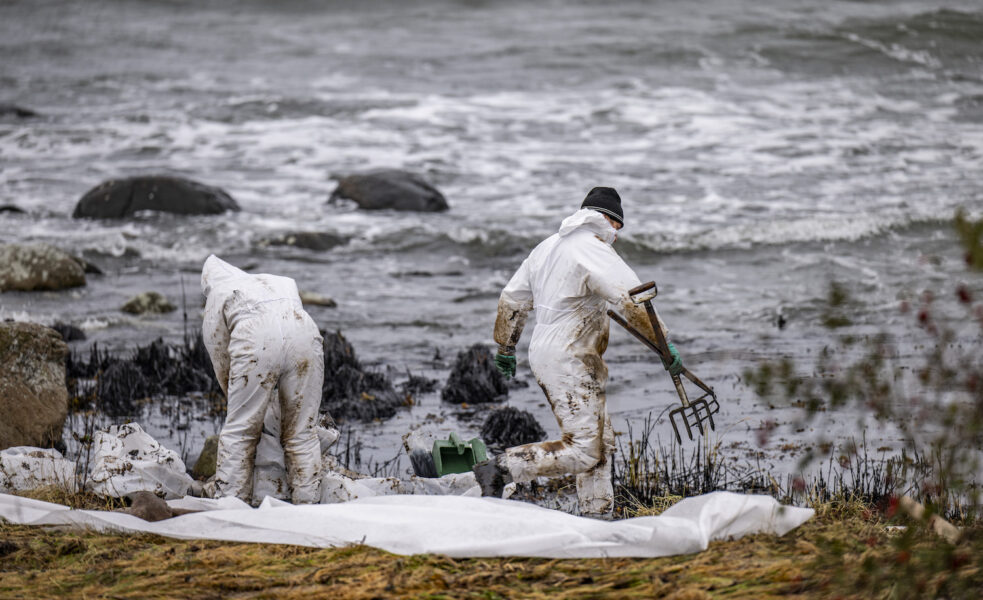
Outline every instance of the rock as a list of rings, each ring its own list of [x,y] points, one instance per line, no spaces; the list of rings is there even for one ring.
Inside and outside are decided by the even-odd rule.
[[[398,394],[389,380],[384,374],[363,369],[356,356],[353,348],[340,332],[324,334],[324,352],[325,370],[322,397],[321,412],[327,412],[337,420],[353,418],[365,421],[390,418],[395,415],[398,408],[407,405],[406,398]]]
[[[337,307],[337,303],[332,298],[313,292],[301,291],[299,292],[301,300],[304,305],[322,306],[323,307],[333,308]]]
[[[210,478],[216,473],[217,455],[219,435],[208,436],[205,442],[202,450],[192,470],[192,474],[196,479],[203,480]]]
[[[65,342],[78,341],[84,341],[86,338],[84,331],[74,325],[61,322],[57,322],[50,327],[60,334]]]
[[[20,118],[30,118],[40,116],[36,112],[30,109],[11,104],[0,104],[0,117],[12,116]]]
[[[449,206],[444,196],[435,188],[415,174],[393,169],[380,169],[358,174],[353,174],[342,178],[331,196],[331,203],[340,198],[352,200],[363,210],[382,210],[387,209],[405,211],[438,212],[448,210]]]
[[[9,213],[24,214],[27,212],[22,209],[14,205],[0,205],[0,213]]]
[[[476,404],[505,401],[508,394],[508,387],[505,379],[495,366],[492,354],[486,347],[480,344],[476,344],[466,351],[459,353],[446,384],[442,391],[442,400],[446,402]]]
[[[84,269],[68,254],[52,246],[45,244],[27,244],[23,245],[9,244],[0,246],[0,292],[13,290],[22,291],[57,290],[86,285]]]
[[[154,211],[186,215],[211,215],[240,210],[238,204],[224,190],[185,179],[163,176],[146,176],[123,179],[109,180],[90,190],[80,199],[73,213],[73,218],[101,218],[108,219],[129,217],[140,211]]]
[[[130,507],[121,511],[142,519],[149,522],[155,522],[171,518],[175,515],[165,501],[153,493],[148,491],[138,491],[129,495],[131,502]]]
[[[299,248],[317,251],[326,251],[345,244],[348,242],[348,238],[336,234],[324,232],[294,232],[263,240],[260,245],[277,246],[291,246]]]
[[[62,432],[68,409],[68,395],[65,383],[65,362],[68,352],[67,346],[55,330],[33,323],[1,322],[0,327],[0,416],[0,449],[16,446],[52,447],[61,443]]]
[[[152,291],[139,294],[128,301],[121,307],[121,311],[138,315],[147,314],[161,314],[175,311],[176,307],[161,294],[157,292]]]
[[[540,441],[546,439],[546,433],[531,413],[510,406],[499,409],[489,415],[481,429],[481,438],[487,445],[503,449]]]

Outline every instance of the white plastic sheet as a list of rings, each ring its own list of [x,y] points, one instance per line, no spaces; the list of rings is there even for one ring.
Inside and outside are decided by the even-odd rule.
[[[162,446],[135,423],[109,427],[106,431],[96,432],[93,443],[94,453],[93,467],[89,482],[91,491],[102,496],[122,497],[137,491],[148,491],[162,496],[167,499],[179,498],[187,494],[191,488],[193,480],[186,472],[185,464],[177,453]]]
[[[60,488],[74,491],[76,487],[75,465],[56,450],[22,446],[8,448],[0,452],[0,492],[10,492],[30,490],[46,486],[56,486]]]
[[[181,507],[212,507],[216,509],[151,523],[123,513],[79,510],[25,498],[0,494],[0,518],[19,525],[62,525],[101,531],[144,532],[177,538],[292,544],[317,547],[333,547],[362,543],[398,554],[436,553],[456,557],[520,556],[564,558],[612,557],[656,557],[690,553],[706,549],[709,541],[756,533],[785,534],[813,516],[812,509],[780,506],[773,497],[717,492],[684,500],[661,515],[609,522],[580,517],[517,501],[461,496],[382,496],[329,505],[291,505],[268,498],[257,510],[226,500],[185,499]]]

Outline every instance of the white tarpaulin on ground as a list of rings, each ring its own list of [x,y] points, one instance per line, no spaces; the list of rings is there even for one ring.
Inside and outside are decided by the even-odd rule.
[[[63,506],[10,495],[0,495],[0,517],[12,523],[30,525],[58,525],[102,531],[143,532],[178,538],[289,544],[319,547],[333,547],[361,543],[399,554],[437,553],[455,557],[518,556],[565,558],[610,557],[654,557],[691,553],[706,549],[709,541],[757,533],[785,534],[813,516],[812,509],[780,506],[772,497],[717,492],[681,501],[661,515],[609,522],[580,517],[518,501],[462,496],[423,496],[401,495],[364,498],[338,504],[294,506],[269,498],[256,510],[237,501],[192,499],[173,501],[172,506],[212,509],[153,523],[119,512],[72,510]]]

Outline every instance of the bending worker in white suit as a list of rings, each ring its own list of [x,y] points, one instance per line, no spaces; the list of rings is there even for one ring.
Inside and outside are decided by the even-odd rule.
[[[269,402],[278,398],[282,417],[281,438],[294,504],[319,502],[321,455],[316,431],[324,372],[322,337],[315,323],[303,309],[295,281],[289,278],[264,274],[250,275],[212,255],[204,263],[201,282],[206,301],[203,324],[203,338],[218,380],[227,398],[227,416],[219,438],[215,484],[218,496],[235,496],[247,502],[251,501],[256,450]]]
[[[536,323],[529,349],[529,364],[549,402],[561,430],[562,439],[511,447],[502,455],[473,467],[484,495],[501,496],[503,486],[510,481],[525,482],[540,476],[552,477],[575,473],[580,511],[582,515],[606,517],[614,510],[611,462],[615,447],[605,396],[607,369],[602,357],[607,347],[609,328],[607,305],[613,305],[639,330],[656,340],[645,310],[632,302],[627,291],[641,283],[636,275],[611,247],[624,223],[620,197],[613,188],[599,187],[590,190],[580,210],[563,221],[558,232],[540,243],[518,269],[501,294],[493,336],[499,347],[496,364],[507,378],[515,374],[515,346],[519,340],[529,311],[535,307]],[[670,372],[679,373],[683,366],[675,347],[669,344],[673,360]]]

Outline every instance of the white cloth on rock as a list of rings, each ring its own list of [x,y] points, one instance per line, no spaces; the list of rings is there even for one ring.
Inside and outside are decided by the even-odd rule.
[[[162,446],[136,423],[111,426],[96,432],[93,439],[93,465],[88,482],[88,488],[95,494],[113,497],[124,497],[136,491],[149,491],[167,499],[183,497],[191,490],[193,479],[187,474],[185,464],[177,453]]]
[[[217,377],[228,400],[227,418],[219,437],[215,485],[219,495],[233,495],[250,502],[254,491],[253,474],[267,408],[272,403],[278,403],[281,413],[282,442],[292,499],[298,503],[318,501],[321,458],[316,430],[323,380],[323,341],[316,325],[303,308],[296,284],[292,279],[268,274],[250,275],[213,255],[204,262],[201,281],[206,303],[203,320],[203,337]]]
[[[500,348],[513,349],[521,335],[529,310],[535,309],[536,322],[529,348],[529,364],[553,411],[562,433],[561,439],[508,448],[500,461],[516,482],[526,482],[541,476],[551,477],[575,473],[581,514],[609,514],[613,508],[613,488],[611,480],[611,460],[615,450],[614,437],[606,407],[605,390],[608,372],[602,357],[607,347],[609,330],[608,305],[614,305],[638,330],[655,336],[644,310],[631,301],[628,290],[640,284],[637,276],[611,247],[616,232],[600,211],[581,209],[563,221],[558,232],[540,243],[523,262],[501,293],[494,333]]]

